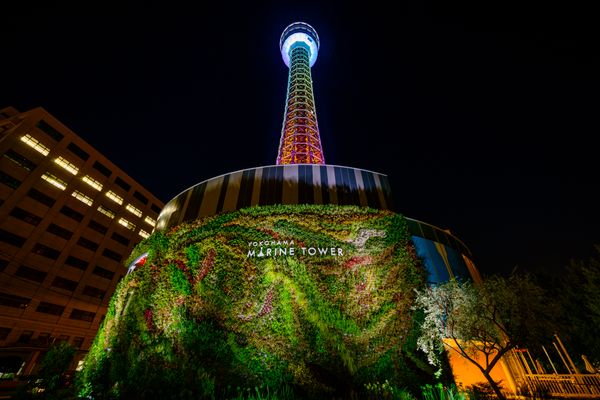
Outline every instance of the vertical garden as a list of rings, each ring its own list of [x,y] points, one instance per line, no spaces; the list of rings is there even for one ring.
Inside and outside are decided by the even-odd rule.
[[[381,383],[415,392],[434,378],[425,358],[417,353],[418,317],[413,309],[415,290],[425,286],[424,272],[415,254],[403,217],[391,212],[351,206],[294,205],[253,207],[184,224],[165,232],[156,232],[137,246],[130,261],[147,252],[146,259],[121,281],[112,299],[106,317],[79,375],[80,394],[96,398],[240,398],[249,393],[266,398],[341,398],[369,396],[369,390]]]

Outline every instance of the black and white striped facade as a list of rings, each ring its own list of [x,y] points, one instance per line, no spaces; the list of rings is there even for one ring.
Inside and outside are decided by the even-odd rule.
[[[248,207],[281,204],[318,204],[351,205],[394,211],[391,198],[391,192],[387,176],[382,174],[356,168],[328,165],[302,164],[289,164],[246,169],[218,176],[199,183],[182,192],[165,205],[158,218],[156,230],[166,230],[185,222],[192,221],[198,218],[229,212]],[[471,277],[475,281],[482,280],[473,263],[470,250],[456,237],[448,231],[420,221],[405,217],[408,229],[417,253],[428,273],[428,280],[432,283],[444,282],[455,276]]]
[[[182,192],[166,204],[158,218],[156,230],[164,230],[184,222],[194,220],[198,218],[236,210],[247,207],[280,204],[319,204],[352,205],[385,210],[392,210],[390,185],[387,176],[379,173],[355,168],[330,165],[294,164],[259,167],[247,169],[226,174],[203,181]]]

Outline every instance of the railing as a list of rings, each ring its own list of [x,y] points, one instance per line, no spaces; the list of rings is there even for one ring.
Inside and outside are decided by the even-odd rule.
[[[522,377],[524,383],[523,388],[531,394],[537,394],[551,397],[564,398],[593,399],[600,399],[600,374],[524,374]]]

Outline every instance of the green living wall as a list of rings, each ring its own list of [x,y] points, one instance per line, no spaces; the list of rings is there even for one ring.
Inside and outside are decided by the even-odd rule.
[[[81,394],[99,398],[235,398],[249,392],[283,398],[343,398],[366,395],[368,387],[379,382],[416,391],[432,377],[426,362],[414,349],[417,325],[413,309],[414,289],[423,287],[425,279],[402,217],[391,212],[348,206],[296,206],[253,207],[184,224],[166,232],[156,232],[137,246],[129,262],[147,252],[147,260],[121,281],[111,301],[108,312],[79,376]]]

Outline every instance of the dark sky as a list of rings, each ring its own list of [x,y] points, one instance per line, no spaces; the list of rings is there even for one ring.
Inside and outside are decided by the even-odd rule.
[[[25,3],[3,9],[0,30],[2,40],[0,108],[11,105],[23,111],[41,105],[165,202],[189,186],[222,173],[275,163],[284,107],[287,73],[278,50],[279,35],[289,23],[300,20],[310,23],[320,35],[321,49],[313,73],[317,112],[327,163],[369,169],[389,175],[398,213],[451,230],[471,248],[476,263],[483,272],[508,272],[514,267],[559,270],[571,257],[584,259],[595,254],[593,245],[599,243],[598,152],[600,76],[599,27],[594,10],[568,5],[530,5],[477,1],[459,6],[450,1],[397,3],[395,10],[376,2],[275,2],[271,3],[195,2],[197,10],[168,2],[129,2],[125,5],[90,8],[88,1],[76,8],[58,5],[30,6]]]

